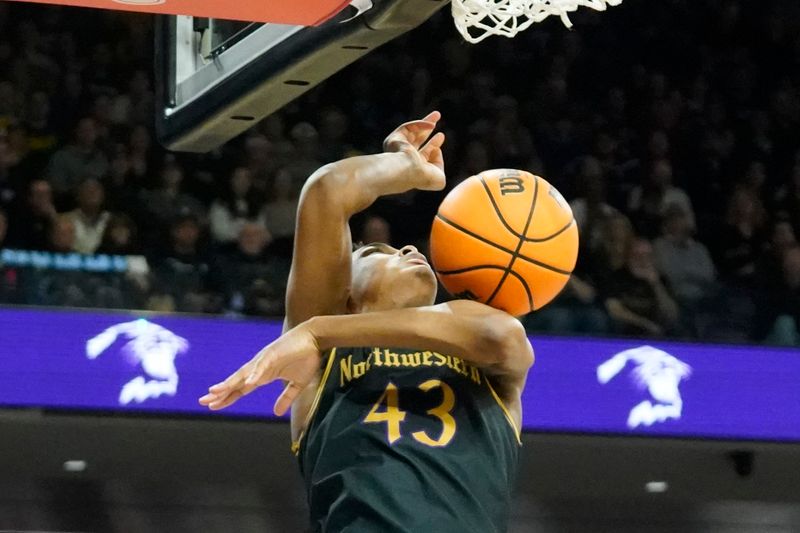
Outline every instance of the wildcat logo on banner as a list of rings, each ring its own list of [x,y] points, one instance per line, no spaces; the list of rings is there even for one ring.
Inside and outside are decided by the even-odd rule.
[[[642,426],[648,426],[671,419],[680,420],[682,413],[683,402],[679,388],[680,383],[691,375],[692,368],[665,351],[649,346],[643,346],[620,352],[597,367],[597,380],[603,386],[621,372],[631,361],[634,365],[630,373],[633,383],[648,397],[631,409],[628,416],[627,426],[632,429]]]
[[[20,1],[106,9],[177,15],[189,15],[197,17],[236,20],[252,22],[269,22],[307,26],[316,26],[330,19],[351,3],[351,0],[302,0],[280,1],[251,1],[245,2],[225,0],[13,0]],[[364,9],[357,6],[359,12]]]
[[[179,377],[175,364],[176,356],[189,350],[188,341],[163,327],[143,319],[120,323],[110,327],[86,342],[86,356],[90,359],[96,359],[121,337],[127,340],[121,350],[133,367],[137,367],[144,376],[138,375],[125,384],[120,392],[118,400],[120,405],[126,405],[132,402],[141,403],[148,399],[156,399],[162,395],[173,396],[177,393]]]

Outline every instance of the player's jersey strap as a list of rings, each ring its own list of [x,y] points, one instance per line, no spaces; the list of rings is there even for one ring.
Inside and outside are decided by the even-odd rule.
[[[299,444],[299,462],[307,487],[313,531],[406,532],[433,531],[444,533],[505,531],[519,444],[517,432],[481,370],[451,354],[384,347],[339,348],[330,356],[311,420]]]
[[[303,430],[296,441],[292,441],[291,450],[295,455],[299,455],[300,444],[303,440],[306,432],[310,425],[317,410],[324,388],[325,384],[328,379],[335,360],[336,348],[332,348],[327,355],[328,357],[316,391],[315,396],[307,414],[303,426]]]

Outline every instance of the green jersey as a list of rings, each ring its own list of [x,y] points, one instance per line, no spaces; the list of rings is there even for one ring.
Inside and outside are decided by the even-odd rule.
[[[311,515],[311,529],[316,532],[389,532],[486,533],[506,530],[512,486],[518,457],[519,431],[483,372],[460,358],[435,352],[377,347],[331,349],[303,436],[294,444],[306,486]]]

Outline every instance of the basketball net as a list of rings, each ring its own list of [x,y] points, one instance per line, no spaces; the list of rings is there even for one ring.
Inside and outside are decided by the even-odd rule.
[[[568,15],[581,7],[587,7],[603,12],[607,5],[614,6],[619,5],[623,0],[452,0],[452,13],[458,30],[468,42],[477,43],[492,35],[501,35],[512,38],[518,33],[552,15],[558,16],[567,27],[573,27]]]

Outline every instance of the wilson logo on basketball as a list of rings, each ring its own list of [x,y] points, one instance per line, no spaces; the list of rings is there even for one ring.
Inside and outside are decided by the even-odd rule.
[[[522,179],[517,177],[506,177],[499,180],[500,188],[501,195],[514,194],[521,193],[525,191],[524,184]]]

